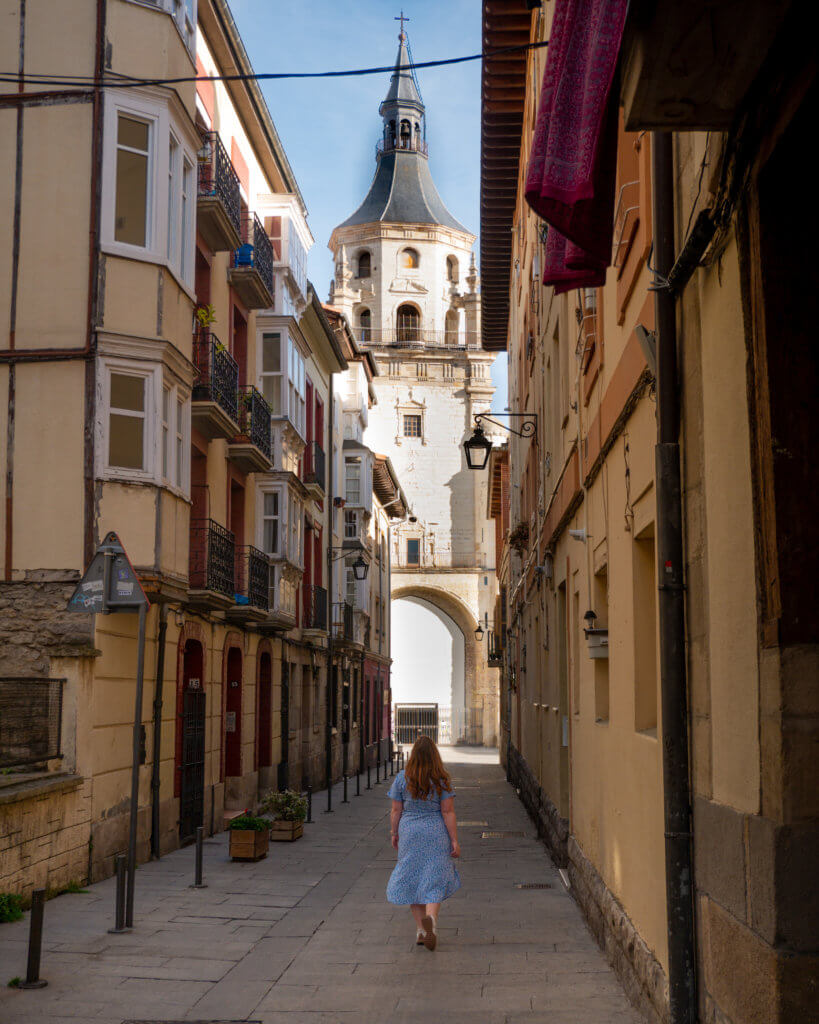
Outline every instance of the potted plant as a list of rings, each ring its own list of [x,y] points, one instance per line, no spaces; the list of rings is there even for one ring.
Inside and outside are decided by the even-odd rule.
[[[196,323],[196,329],[199,334],[204,335],[207,333],[212,324],[216,322],[216,313],[213,304],[204,304],[195,306],[194,315]]]
[[[269,832],[271,823],[269,819],[251,814],[250,810],[245,810],[243,814],[233,819],[230,823],[230,855],[233,860],[245,860],[256,861],[263,858],[267,855],[269,842]]]
[[[261,805],[264,812],[272,814],[274,819],[271,826],[270,837],[273,841],[294,841],[303,835],[303,825],[307,812],[307,799],[296,792],[289,789],[284,791],[272,791],[268,793]]]

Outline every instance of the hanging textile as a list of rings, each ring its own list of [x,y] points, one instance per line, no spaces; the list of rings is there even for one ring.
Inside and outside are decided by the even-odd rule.
[[[611,259],[617,150],[618,108],[616,91],[612,87],[623,31],[628,0],[555,0],[555,10],[524,196],[536,213],[548,222],[543,282],[561,293],[577,287],[602,286]]]

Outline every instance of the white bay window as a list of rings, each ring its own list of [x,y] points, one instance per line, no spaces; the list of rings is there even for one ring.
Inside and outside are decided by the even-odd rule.
[[[259,388],[271,408],[272,416],[287,417],[300,436],[304,437],[306,424],[306,377],[305,360],[299,348],[286,332],[264,332],[261,336],[262,355]]]

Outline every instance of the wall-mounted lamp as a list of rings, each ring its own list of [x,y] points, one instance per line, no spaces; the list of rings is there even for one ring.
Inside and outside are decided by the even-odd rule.
[[[537,415],[533,413],[520,413],[505,412],[491,414],[499,417],[522,420],[519,431],[510,425],[500,423],[486,414],[475,414],[474,421],[473,433],[463,444],[467,462],[468,468],[475,470],[485,469],[493,446],[491,441],[486,437],[481,424],[485,421],[520,437],[534,437],[537,429]]]
[[[185,619],[184,616],[184,610],[181,608],[175,608],[173,613],[176,626],[181,630],[183,628]]]
[[[482,628],[480,623],[475,630],[474,633],[477,642],[481,642],[483,638],[484,634],[484,630]]]

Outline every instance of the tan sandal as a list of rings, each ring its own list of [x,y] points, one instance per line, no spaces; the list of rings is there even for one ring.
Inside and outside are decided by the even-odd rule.
[[[430,915],[427,915],[422,918],[422,926],[426,934],[424,938],[423,943],[427,950],[434,951],[437,944],[437,920]]]
[[[426,936],[425,932],[422,928],[418,928],[416,938],[416,945],[424,945]]]

